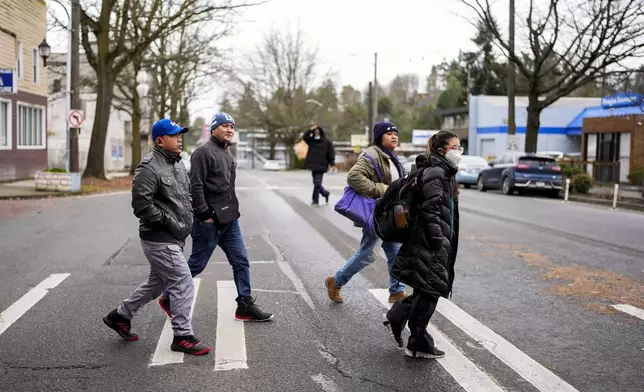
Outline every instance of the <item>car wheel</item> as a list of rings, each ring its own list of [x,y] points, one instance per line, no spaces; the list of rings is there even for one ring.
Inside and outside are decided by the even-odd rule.
[[[548,195],[550,198],[554,198],[556,199],[560,198],[560,191],[558,190],[553,190],[555,191],[551,191]]]
[[[509,195],[513,194],[514,190],[512,189],[511,182],[509,177],[505,177],[503,181],[502,188],[503,193],[507,195]]]
[[[464,184],[464,188],[468,189],[472,186],[470,184]]]
[[[482,176],[479,176],[478,180],[477,181],[477,189],[482,192],[485,192],[487,189],[484,184],[484,181]]]

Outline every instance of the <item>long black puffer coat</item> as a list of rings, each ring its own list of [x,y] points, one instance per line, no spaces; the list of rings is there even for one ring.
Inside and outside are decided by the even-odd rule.
[[[329,166],[335,166],[335,152],[332,141],[328,139],[323,128],[321,127],[316,128],[320,131],[321,138],[317,141],[314,137],[313,130],[305,131],[302,137],[304,141],[308,144],[308,149],[305,161],[305,167],[310,170],[316,172],[327,172]]]
[[[405,242],[399,252],[392,270],[392,275],[404,283],[434,295],[447,297],[451,291],[454,278],[454,266],[458,245],[459,222],[458,201],[454,196],[453,213],[453,233],[450,225],[452,217],[451,202],[454,187],[453,182],[457,170],[450,165],[444,157],[434,154],[428,156],[423,154],[418,156],[416,163],[418,168],[425,168],[418,188],[419,193],[411,210],[417,217],[414,223],[415,227],[409,240]]]

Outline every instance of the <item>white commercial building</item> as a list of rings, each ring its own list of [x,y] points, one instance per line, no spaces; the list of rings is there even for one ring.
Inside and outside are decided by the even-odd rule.
[[[469,96],[469,107],[468,154],[481,156],[485,158],[501,156],[508,148],[507,122],[508,110],[508,98],[504,96]],[[566,97],[560,99],[541,112],[537,151],[559,151],[565,153],[579,153],[581,149],[581,129],[569,126],[585,108],[600,105],[601,98],[586,98]],[[515,102],[516,143],[518,144],[519,150],[523,150],[526,129],[528,97],[516,97]]]

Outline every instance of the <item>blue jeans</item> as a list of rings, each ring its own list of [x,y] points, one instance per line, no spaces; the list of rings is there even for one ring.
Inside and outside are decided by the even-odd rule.
[[[225,225],[220,225],[213,222],[204,222],[198,219],[195,219],[191,233],[193,241],[192,252],[188,262],[191,273],[193,277],[201,273],[206,267],[215,249],[219,245],[225,254],[229,263],[232,267],[233,277],[237,290],[238,297],[236,299],[238,303],[244,297],[251,297],[250,268],[246,249],[243,240],[239,224],[237,220]],[[167,292],[163,296],[168,299]]]
[[[376,246],[380,240],[375,233],[363,229],[363,236],[359,248],[356,252],[336,273],[334,277],[336,285],[343,286],[357,273],[372,263],[373,260],[371,256]],[[390,275],[397,255],[402,244],[390,242],[382,242],[382,247],[387,258],[390,282],[388,291],[392,294],[403,292],[406,287],[399,281]]]

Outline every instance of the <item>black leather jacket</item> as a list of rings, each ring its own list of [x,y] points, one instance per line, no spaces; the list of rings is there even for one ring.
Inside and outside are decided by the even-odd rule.
[[[156,145],[137,167],[133,178],[132,199],[133,214],[140,219],[139,233],[141,239],[158,242],[171,242],[183,246],[185,240],[191,231],[193,222],[189,179],[184,165],[180,163],[180,156],[167,152]]]

